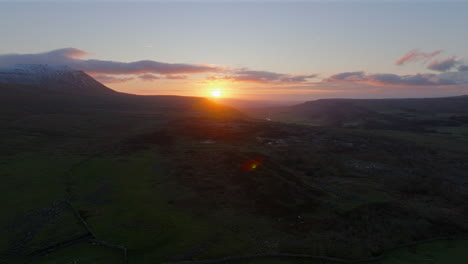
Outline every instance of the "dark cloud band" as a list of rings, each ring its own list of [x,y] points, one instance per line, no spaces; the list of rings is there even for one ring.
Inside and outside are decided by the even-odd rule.
[[[138,74],[153,73],[166,75],[179,74],[190,74],[212,72],[217,72],[222,70],[218,67],[202,65],[177,63],[178,64],[160,62],[149,60],[144,60],[132,62],[123,62],[99,60],[87,60],[80,58],[88,54],[81,50],[73,48],[65,48],[49,52],[34,54],[14,54],[0,55],[0,66],[8,66],[16,64],[54,64],[67,65],[75,69],[85,71],[91,74],[111,74],[115,75],[124,74]]]
[[[222,79],[224,79],[236,82],[243,82],[262,83],[266,84],[297,83],[305,83],[309,79],[317,77],[317,74],[299,75],[295,75],[283,74],[265,71],[241,70],[237,70],[232,73],[221,78]],[[216,79],[220,79],[220,78],[213,78]]]
[[[453,85],[458,84],[455,80],[449,79],[439,75],[435,74],[426,74],[404,75],[399,75],[386,73],[374,74],[366,74],[363,72],[345,72],[343,73],[335,74],[324,80],[324,82],[333,83],[364,83],[374,85],[404,86],[434,86]]]

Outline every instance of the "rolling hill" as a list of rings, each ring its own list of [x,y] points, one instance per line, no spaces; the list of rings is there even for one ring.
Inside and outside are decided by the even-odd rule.
[[[14,115],[16,113],[22,115],[29,113],[70,113],[83,111],[114,112],[129,112],[162,111],[170,113],[182,112],[202,115],[224,112],[239,115],[239,112],[201,97],[163,96],[141,96],[116,92],[100,83],[84,72],[74,70],[66,66],[26,64],[0,68],[0,102],[2,106],[1,112]]]
[[[294,122],[312,125],[355,128],[378,129],[407,130],[413,130],[420,131],[429,130],[434,127],[447,126],[463,126],[467,124],[468,116],[468,96],[455,96],[457,97],[435,98],[399,99],[323,99],[307,102],[293,106],[258,109],[252,109],[247,113],[259,118],[269,118],[277,121]]]

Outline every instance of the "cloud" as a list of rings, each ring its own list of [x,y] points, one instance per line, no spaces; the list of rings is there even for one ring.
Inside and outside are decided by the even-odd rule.
[[[259,82],[269,82],[277,80],[284,75],[280,74],[271,72],[263,71],[258,71],[242,70],[237,72],[229,78],[236,81]]]
[[[83,57],[89,54],[84,51],[73,48],[65,48],[43,53],[33,54],[8,54],[0,55],[0,67],[5,66],[9,66],[17,64],[66,64],[73,63],[76,58]]]
[[[249,70],[241,69],[243,70],[238,70],[224,77],[220,78],[215,77],[207,78],[213,80],[219,79],[223,79],[230,80],[236,82],[247,82],[268,84],[291,83],[303,83],[307,82],[307,79],[314,78],[318,76],[317,74],[299,75],[293,75],[264,71],[259,71]]]
[[[117,77],[114,75],[110,75],[100,74],[94,75],[93,73],[92,77],[103,83],[119,83],[133,80],[136,78],[132,77]],[[159,76],[151,74],[144,74],[142,75],[138,75],[137,77],[142,80],[145,81],[152,82],[150,81],[160,80],[161,76]],[[181,75],[163,75],[164,79],[175,80],[181,80],[189,78],[187,77],[189,76]]]
[[[456,82],[452,80],[439,78],[436,74],[424,74],[406,75],[402,76],[394,74],[373,74],[366,77],[369,82],[372,83],[387,85],[402,85],[415,86],[452,85],[456,84]]]
[[[42,53],[32,54],[10,54],[0,55],[0,67],[18,64],[40,64],[67,65],[77,70],[82,70],[106,83],[122,82],[136,78],[147,81],[154,81],[163,77],[170,80],[180,80],[188,78],[187,74],[208,73],[223,73],[227,76],[221,78],[239,82],[246,82],[267,83],[271,84],[278,83],[305,83],[308,79],[316,77],[316,74],[302,75],[294,75],[277,73],[265,71],[258,71],[242,69],[238,70],[234,70],[223,68],[210,64],[196,64],[168,63],[149,60],[143,60],[131,62],[123,62],[106,60],[88,59],[82,58],[90,54],[82,50],[74,48],[64,48]],[[139,75],[132,77],[119,78],[113,75]]]
[[[157,76],[150,74],[143,74],[145,75],[141,75],[137,77],[145,81],[152,81],[160,79],[160,78],[161,77]]]
[[[306,82],[308,78],[309,79],[314,78],[318,76],[317,74],[312,74],[308,75],[288,75],[284,76],[281,78],[280,79],[281,82],[286,82],[299,83]]]
[[[468,85],[468,71],[459,71],[455,72],[445,72],[438,75],[441,78],[451,80],[457,83],[457,84],[461,84],[466,86],[467,83]]]
[[[331,75],[320,81],[311,82],[310,79],[317,78],[318,74],[286,74],[267,71],[251,70],[246,68],[236,69],[223,68],[215,65],[201,64],[167,63],[149,60],[144,60],[132,62],[124,62],[90,59],[85,59],[89,54],[82,50],[74,48],[65,48],[43,53],[31,54],[12,54],[0,55],[0,67],[18,64],[40,64],[67,65],[75,69],[84,71],[90,74],[99,81],[106,83],[119,83],[133,80],[137,78],[146,81],[153,81],[164,78],[170,80],[183,80],[188,78],[190,74],[205,73],[217,74],[224,77],[209,77],[208,80],[229,80],[235,82],[245,82],[271,85],[268,87],[291,84],[297,86],[302,84],[307,85],[315,85],[343,87],[347,85],[360,86],[366,85],[375,87],[390,86],[420,87],[427,86],[435,87],[461,84],[464,85],[468,84],[468,66],[462,64],[455,56],[440,60],[431,60],[427,65],[427,69],[443,72],[438,74],[425,74],[401,75],[386,73],[369,74],[362,71],[343,72]],[[417,50],[412,50],[396,62],[400,65],[412,61],[423,60],[428,61],[442,52],[438,51],[430,53],[421,52]],[[458,72],[446,72],[454,67],[458,67]]]
[[[166,79],[175,80],[180,80],[187,79],[188,77],[184,75],[166,75]]]
[[[332,81],[351,80],[349,81],[361,80],[363,79],[365,74],[361,71],[356,71],[358,72],[345,72],[332,75],[328,77],[327,81]]]
[[[453,56],[442,60],[434,60],[429,63],[427,67],[429,69],[436,71],[444,72],[449,70],[454,67],[459,63],[456,58],[457,57]]]
[[[93,75],[92,77],[100,82],[105,83],[120,83],[130,81],[134,79],[133,77],[115,77],[115,76],[99,74],[100,75]]]
[[[468,65],[462,65],[457,69],[461,72],[468,71]]]
[[[88,54],[87,52],[74,48],[65,48],[48,52],[35,54],[12,54],[0,55],[0,66],[8,66],[16,64],[54,64],[67,65],[75,69],[84,71],[91,74],[111,74],[115,75],[122,74],[139,74],[152,73],[165,75],[178,74],[189,74],[213,72],[217,72],[222,69],[215,66],[211,66],[194,64],[172,63],[167,63],[149,60],[144,60],[132,62],[123,62],[102,60],[90,59],[88,60],[80,58]]]
[[[434,85],[430,86],[389,86],[365,84],[352,82],[348,83],[339,82],[337,83],[320,83],[311,85],[283,87],[278,93],[284,93],[275,97],[279,100],[284,100],[289,97],[297,100],[299,98],[306,98],[309,100],[313,99],[334,98],[410,98],[414,97],[418,98],[423,97],[442,97],[466,94],[468,91],[468,87],[464,85],[438,86]]]
[[[371,74],[366,74],[363,72],[344,72],[342,73],[334,74],[323,80],[323,83],[359,83],[383,86],[381,85],[404,86],[432,86],[453,85],[458,83],[456,81],[436,74],[426,74],[404,75],[399,75],[387,73]]]
[[[428,60],[433,58],[442,52],[441,50],[438,50],[431,53],[427,53],[419,51],[417,48],[406,53],[403,57],[399,58],[396,62],[397,65],[402,65],[409,62],[413,62],[423,60]]]

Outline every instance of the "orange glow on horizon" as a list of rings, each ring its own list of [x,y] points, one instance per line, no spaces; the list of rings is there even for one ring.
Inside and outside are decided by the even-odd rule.
[[[204,86],[203,91],[204,89],[204,94],[210,96],[208,97],[217,98],[223,98],[228,97],[233,95],[230,92],[231,85],[226,81],[224,80],[212,80],[201,84]]]
[[[221,97],[223,93],[220,89],[216,89],[211,91],[211,96],[216,97]]]

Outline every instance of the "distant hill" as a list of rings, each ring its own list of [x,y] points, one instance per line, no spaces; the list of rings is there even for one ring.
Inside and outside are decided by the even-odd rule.
[[[465,124],[468,117],[468,96],[455,96],[457,97],[434,98],[406,99],[321,99],[287,107],[276,107],[252,110],[248,114],[258,118],[267,118],[277,121],[281,121],[301,123],[323,126],[346,127],[396,129],[421,129],[422,127],[441,126],[455,126]]]
[[[195,114],[228,112],[237,115],[239,112],[201,97],[167,96],[146,96],[129,94],[117,92],[105,86],[84,72],[75,70],[66,66],[35,64],[23,64],[0,68],[0,102],[2,109],[0,114],[56,112],[97,111],[137,112],[151,111],[164,111],[168,114],[176,112],[190,112]]]
[[[231,106],[238,109],[256,109],[261,108],[278,107],[282,107],[295,105],[302,102],[303,101],[281,101],[259,100],[250,100],[231,98],[219,98],[214,101],[221,103],[225,105]]]
[[[12,84],[29,85],[44,91],[53,91],[63,93],[67,93],[87,95],[103,95],[116,94],[117,92],[108,88],[91,77],[84,72],[75,70],[67,66],[62,66],[38,64],[21,64],[8,67],[0,68],[0,83],[7,84]]]

